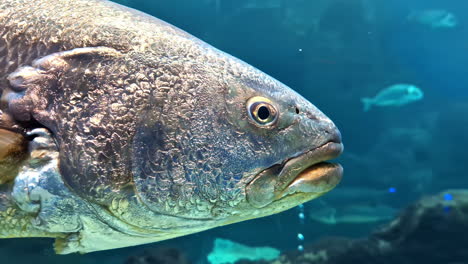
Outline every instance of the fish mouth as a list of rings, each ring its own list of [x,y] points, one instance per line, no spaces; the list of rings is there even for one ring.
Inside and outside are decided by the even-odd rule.
[[[325,162],[338,157],[343,151],[343,146],[341,142],[327,142],[325,144],[294,157],[287,159],[281,164],[274,165],[262,171],[247,185],[246,189],[247,201],[253,206],[257,208],[261,208],[283,198],[297,195],[301,196],[301,200],[310,200],[322,195],[331,190],[339,183],[342,177],[343,170],[340,164]]]

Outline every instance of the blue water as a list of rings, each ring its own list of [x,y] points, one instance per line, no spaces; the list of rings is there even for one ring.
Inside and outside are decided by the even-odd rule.
[[[262,8],[263,0],[205,0],[128,0],[119,2],[150,14],[179,27],[214,46],[251,64],[286,84],[303,95],[332,119],[342,131],[345,151],[340,161],[345,169],[344,179],[336,189],[319,200],[305,204],[303,209],[304,219],[299,218],[300,209],[296,208],[274,216],[253,220],[155,244],[83,255],[55,256],[50,248],[50,240],[11,240],[0,242],[5,251],[0,259],[13,259],[18,263],[27,263],[28,255],[42,263],[124,263],[127,258],[146,249],[165,246],[180,248],[193,263],[205,263],[215,237],[221,237],[252,246],[271,246],[283,251],[294,250],[300,245],[314,241],[326,235],[354,237],[366,236],[375,228],[386,222],[343,223],[330,225],[312,221],[309,215],[319,208],[340,208],[362,203],[383,205],[399,210],[423,196],[437,193],[450,188],[467,188],[468,106],[468,2],[463,0],[338,0],[332,1],[286,0],[280,8]],[[364,113],[360,98],[373,96],[389,85],[402,82],[415,84],[424,91],[425,99],[399,107],[382,107]],[[458,24],[452,28],[433,28],[428,25],[408,20],[407,16],[412,10],[444,9],[456,16]],[[259,8],[245,8],[246,3],[257,3]],[[445,194],[444,199],[452,200],[451,194]],[[304,237],[303,241],[298,241],[298,233]]]

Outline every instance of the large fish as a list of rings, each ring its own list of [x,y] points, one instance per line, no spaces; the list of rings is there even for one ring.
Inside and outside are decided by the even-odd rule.
[[[341,165],[323,162],[337,157],[342,151],[341,136],[334,123],[309,102],[283,84],[243,62],[156,18],[108,1],[88,0],[0,0],[0,88],[2,92],[0,124],[0,237],[56,237],[55,249],[57,253],[87,252],[128,246],[163,240],[245,220],[274,214],[315,198],[329,191],[339,182],[342,172]]]

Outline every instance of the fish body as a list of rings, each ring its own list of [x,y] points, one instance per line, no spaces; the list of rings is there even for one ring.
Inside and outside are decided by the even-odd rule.
[[[427,10],[412,11],[408,16],[408,21],[410,21],[433,28],[455,28],[458,24],[458,20],[456,16],[452,13],[446,10],[438,9],[429,9]]]
[[[379,92],[375,97],[371,98],[361,98],[361,102],[362,102],[364,106],[363,111],[369,111],[372,106],[386,107],[391,106],[396,106],[396,107],[408,104],[409,103],[423,99],[423,93],[421,89],[413,85],[409,84],[396,84],[388,87]]]
[[[168,239],[201,231],[219,226],[277,213],[320,196],[334,188],[341,179],[342,169],[339,164],[324,163],[342,153],[341,135],[334,123],[312,104],[285,85],[251,66],[154,17],[108,1],[94,0],[1,0],[0,8],[0,238],[19,237],[54,237],[56,253],[88,252],[136,245]]]
[[[390,220],[394,218],[397,212],[397,210],[391,207],[384,205],[353,204],[349,206],[335,208],[333,207],[324,207],[324,208],[312,211],[309,217],[313,220],[321,223],[329,225],[346,224],[365,224]]]

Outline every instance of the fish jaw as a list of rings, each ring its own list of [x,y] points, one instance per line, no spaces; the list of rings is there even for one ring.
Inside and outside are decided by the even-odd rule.
[[[253,181],[248,184],[245,191],[246,195],[246,200],[233,209],[233,213],[229,216],[218,221],[218,225],[225,225],[267,216],[282,212],[309,201],[318,198],[330,191],[339,184],[342,178],[343,168],[338,164],[321,162],[320,160],[327,160],[339,156],[343,150],[342,143],[331,142],[325,144],[321,147],[304,153],[296,157],[289,159],[293,162],[300,162],[304,165],[299,166],[297,170],[291,170],[292,180],[286,177],[282,179],[288,169],[283,170],[276,165],[258,174]],[[285,162],[284,168],[288,167],[288,161]]]
[[[261,208],[273,203],[281,199],[294,200],[295,196],[302,197],[296,202],[303,203],[303,199],[310,200],[314,199],[332,190],[341,181],[343,170],[341,165],[337,164],[323,162],[337,157],[342,153],[343,147],[342,143],[333,142],[329,142],[319,147],[311,150],[298,156],[285,161],[284,165],[276,165],[269,168],[262,172],[247,186],[246,191],[247,199],[250,204],[257,208]]]

